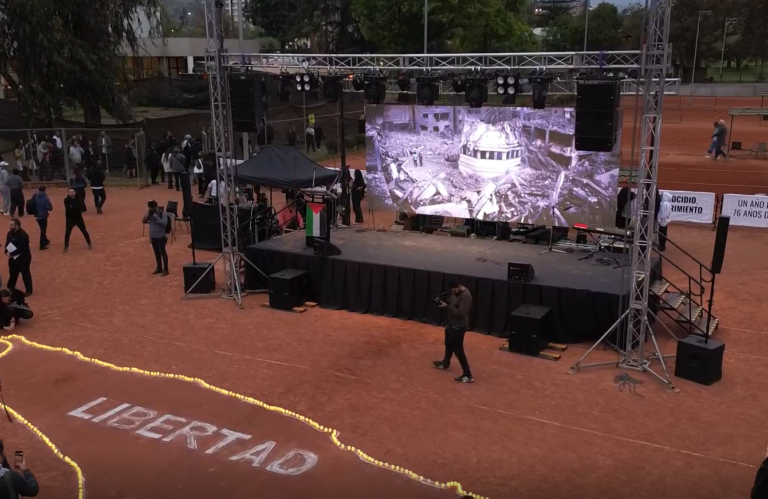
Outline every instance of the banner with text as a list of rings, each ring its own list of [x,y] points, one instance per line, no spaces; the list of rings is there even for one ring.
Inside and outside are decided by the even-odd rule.
[[[681,191],[662,190],[658,192],[662,196],[664,192],[670,193],[672,197],[672,211],[671,222],[677,222],[708,223],[713,223],[716,201],[716,196],[714,193]],[[636,189],[631,190],[636,193]]]
[[[671,222],[712,223],[715,210],[716,198],[715,193],[699,192],[675,191],[660,191],[660,193],[669,192],[672,196],[672,211]]]
[[[730,225],[768,228],[768,196],[741,195],[739,194],[725,194],[723,200],[721,216],[730,216]]]

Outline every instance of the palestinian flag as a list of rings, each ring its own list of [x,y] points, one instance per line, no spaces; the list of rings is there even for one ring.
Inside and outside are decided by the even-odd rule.
[[[307,203],[306,218],[306,236],[323,238],[327,237],[327,208],[325,204],[319,203]]]

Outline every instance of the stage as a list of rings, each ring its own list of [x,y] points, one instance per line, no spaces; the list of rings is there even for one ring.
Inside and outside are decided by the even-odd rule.
[[[547,247],[483,239],[455,238],[402,231],[379,232],[365,229],[341,228],[331,233],[331,243],[341,250],[341,255],[324,258],[314,255],[312,249],[305,246],[305,233],[297,232],[246,247],[246,257],[267,275],[289,268],[307,270],[310,275],[310,297],[322,307],[413,320],[438,325],[442,323],[440,309],[432,304],[432,297],[447,290],[451,281],[457,279],[472,292],[473,305],[470,321],[472,331],[501,336],[507,336],[510,314],[520,305],[526,303],[551,307],[553,311],[553,342],[572,343],[598,339],[617,319],[622,285],[622,270],[598,263],[593,259],[579,261],[583,254],[539,253]],[[529,283],[507,282],[507,262],[530,263],[535,267],[535,279]],[[246,279],[249,289],[263,289],[267,287],[266,279],[246,264]],[[661,274],[661,261],[655,258],[652,266]]]

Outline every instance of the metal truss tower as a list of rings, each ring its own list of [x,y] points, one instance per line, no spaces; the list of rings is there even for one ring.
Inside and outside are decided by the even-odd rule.
[[[219,190],[218,200],[221,212],[220,220],[222,252],[216,261],[223,260],[225,276],[223,296],[233,299],[242,307],[242,295],[240,281],[240,268],[242,256],[239,250],[237,230],[238,224],[236,206],[228,202],[235,191],[235,175],[232,130],[225,59],[224,39],[221,12],[224,6],[223,0],[205,0],[206,33],[207,37],[206,66],[209,82],[213,139],[212,150],[216,155],[218,165],[217,172],[217,186]]]
[[[631,273],[629,280],[628,308],[619,319],[589,351],[569,371],[573,374],[582,367],[602,365],[616,365],[616,362],[581,365],[583,360],[614,331],[625,332],[618,335],[622,344],[616,345],[620,355],[617,367],[650,373],[674,389],[649,320],[649,290],[652,278],[651,271],[651,262],[654,231],[654,217],[657,188],[657,175],[665,79],[670,67],[669,31],[672,0],[650,0],[641,72],[644,82],[642,92],[643,108],[639,166],[634,181],[629,184],[638,191],[633,205],[632,225],[634,229],[634,239],[631,250]],[[653,360],[660,361],[663,373],[657,373],[650,367]],[[649,336],[656,351],[648,352],[646,341]]]

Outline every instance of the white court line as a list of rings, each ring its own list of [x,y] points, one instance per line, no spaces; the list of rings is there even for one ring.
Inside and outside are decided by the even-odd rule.
[[[768,335],[768,332],[764,331],[760,331],[748,329],[734,327],[728,326],[722,326],[724,329],[729,330],[733,330],[752,333],[759,334]]]
[[[543,423],[562,428],[569,429],[600,436],[643,445],[669,451],[671,451],[702,458],[751,468],[755,468],[755,465],[740,462],[706,455],[693,452],[652,443],[613,435],[593,430],[563,424],[543,419],[509,412],[501,410],[468,403],[463,404],[478,408],[533,421]]]

